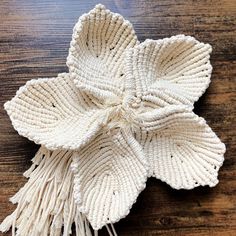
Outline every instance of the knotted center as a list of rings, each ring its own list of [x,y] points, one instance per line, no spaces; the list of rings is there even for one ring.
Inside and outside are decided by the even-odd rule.
[[[126,103],[124,103],[124,100],[120,98],[116,98],[118,99],[107,100],[105,104],[104,103],[104,107],[108,112],[108,125],[111,130],[111,128],[120,127],[125,127],[129,126],[131,129],[135,124],[135,118],[137,115],[137,109],[140,107],[141,103],[141,99],[139,99],[135,100],[135,102],[131,104],[131,106]]]

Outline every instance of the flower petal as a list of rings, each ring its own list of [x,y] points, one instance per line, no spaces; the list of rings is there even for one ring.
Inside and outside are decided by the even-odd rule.
[[[131,103],[135,99],[141,99],[149,106],[163,107],[169,104],[182,104],[193,105],[205,91],[208,86],[209,86],[212,67],[209,60],[212,49],[210,45],[208,44],[201,43],[191,36],[178,35],[170,38],[166,38],[162,40],[147,40],[128,51],[125,63],[125,74],[127,74],[126,87],[126,101]]]
[[[76,149],[85,144],[100,128],[106,122],[107,116],[107,111],[98,109],[97,105],[93,104],[92,98],[86,95],[77,89],[67,73],[59,74],[57,78],[32,80],[26,83],[26,85],[20,88],[15,97],[4,105],[6,109],[14,127],[20,135],[24,136],[38,144],[41,144],[52,150],[59,148],[66,149]]]
[[[93,228],[98,229],[107,224],[116,222],[127,215],[140,192],[144,189],[147,176],[147,171],[148,167],[143,155],[142,148],[133,137],[130,131],[113,129],[99,134],[90,144],[86,146],[74,155],[72,167],[75,173],[75,184],[74,191],[76,202],[79,204],[81,212],[85,213]]]
[[[88,13],[81,16],[77,24],[75,25],[68,57],[67,60],[67,64],[77,86],[82,89],[103,98],[120,96],[123,92],[124,83],[123,78],[123,68],[124,52],[138,43],[134,30],[130,22],[126,20],[120,15],[116,13],[113,13],[108,10],[102,5],[98,4],[95,8]]]
[[[139,132],[136,133],[136,138],[141,145],[143,146],[145,155],[146,155],[150,163],[150,167],[149,176],[153,176],[167,183],[172,187],[176,189],[191,189],[200,185],[208,185],[211,187],[215,186],[218,182],[217,176],[224,159],[225,146],[207,124],[204,119],[197,116],[188,108],[184,106],[173,105],[165,108],[161,108],[154,112],[150,112],[141,115],[138,122],[141,128]]]

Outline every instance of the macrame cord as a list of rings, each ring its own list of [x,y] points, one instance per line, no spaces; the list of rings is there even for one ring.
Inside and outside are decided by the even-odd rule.
[[[10,200],[17,205],[15,211],[4,220],[0,226],[1,232],[7,232],[12,226],[12,236],[68,236],[72,234],[72,224],[77,236],[98,236],[98,230],[105,226],[110,236],[117,236],[113,224],[128,215],[139,194],[145,187],[147,178],[153,176],[177,189],[192,189],[198,186],[215,186],[218,182],[218,172],[224,161],[225,146],[204,120],[193,112],[194,104],[209,86],[212,69],[210,62],[211,45],[200,42],[191,36],[179,35],[157,40],[148,39],[140,44],[131,23],[118,14],[110,11],[99,3],[89,12],[80,17],[74,28],[67,61],[69,73],[62,73],[54,78],[43,78],[29,81],[17,91],[16,96],[4,104],[4,106],[17,133],[42,146],[32,160],[32,166],[24,174],[29,180]]]

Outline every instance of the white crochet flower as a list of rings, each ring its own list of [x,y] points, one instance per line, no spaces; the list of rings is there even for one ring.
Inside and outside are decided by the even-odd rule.
[[[131,207],[138,195],[144,189],[147,176],[154,176],[166,182],[174,188],[181,188],[190,189],[200,185],[214,186],[217,182],[217,172],[223,161],[224,146],[202,118],[200,118],[192,112],[192,105],[204,92],[210,83],[211,66],[209,60],[211,49],[210,45],[201,43],[191,37],[181,35],[161,40],[147,40],[143,43],[139,43],[131,24],[120,15],[111,12],[101,5],[97,5],[92,11],[81,16],[74,29],[67,64],[69,68],[69,73],[59,74],[57,78],[33,80],[29,82],[17,92],[16,96],[9,102],[5,106],[15,128],[20,134],[52,150],[60,149],[73,150],[73,170],[75,174],[74,189],[74,197],[81,210],[87,217],[94,229],[98,229],[106,224],[115,222],[128,214]]]

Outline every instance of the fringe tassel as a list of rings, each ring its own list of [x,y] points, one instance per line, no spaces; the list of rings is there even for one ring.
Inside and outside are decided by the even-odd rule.
[[[73,175],[71,170],[70,170],[72,151],[66,151],[62,150],[54,151],[50,151],[43,147],[41,147],[33,159],[33,165],[23,174],[30,179],[10,200],[13,204],[18,203],[16,210],[4,220],[0,226],[0,231],[5,232],[9,230],[12,226],[12,235],[23,236],[61,236],[59,235],[68,236],[72,233],[71,227],[74,222],[75,224],[76,236],[92,236],[88,221],[78,210],[74,201],[73,194]]]

